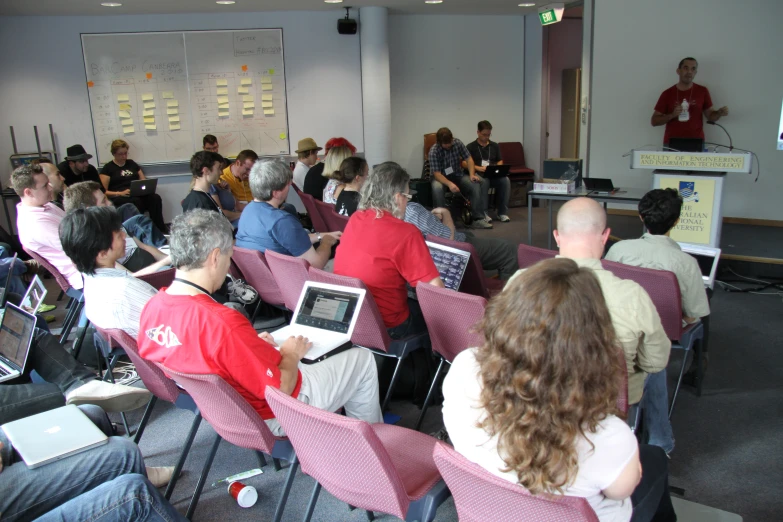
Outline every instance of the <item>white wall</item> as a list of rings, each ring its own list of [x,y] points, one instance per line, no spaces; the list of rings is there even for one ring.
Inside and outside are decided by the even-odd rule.
[[[562,83],[562,71],[566,69],[576,69],[581,67],[582,59],[582,19],[567,19],[546,28],[548,32],[549,81],[548,146],[547,157],[561,157],[560,149],[561,145]]]
[[[543,57],[545,49],[543,43],[543,29],[537,14],[525,16],[524,83],[524,149],[527,168],[533,169],[537,178],[541,176],[544,156],[543,152],[546,123],[544,119],[544,104],[546,99],[543,72]]]
[[[651,171],[628,169],[629,161],[621,156],[630,149],[648,144],[662,144],[663,127],[650,127],[650,118],[660,93],[677,82],[675,70],[680,59],[692,55],[700,61],[697,82],[709,87],[715,107],[727,105],[732,113],[721,121],[732,135],[735,146],[756,151],[764,169],[758,183],[753,183],[754,176],[733,174],[728,176],[724,208],[724,216],[783,220],[783,210],[779,199],[783,191],[783,153],[775,150],[779,111],[783,89],[783,54],[780,50],[780,25],[783,18],[783,3],[766,0],[747,0],[740,2],[725,0],[659,0],[652,2],[629,2],[625,0],[595,0],[595,10],[590,167],[591,176],[613,178],[615,185],[644,188],[651,187]],[[707,141],[728,143],[720,128],[705,126]]]
[[[477,122],[486,119],[493,124],[493,141],[523,141],[523,74],[524,24],[522,16],[453,16],[395,15],[389,17],[392,121],[392,159],[405,167],[413,177],[419,177],[423,163],[423,135],[444,126],[449,127],[455,136],[467,144],[475,139]]]
[[[287,88],[289,131],[293,151],[298,140],[311,135],[320,145],[336,133],[342,134],[363,151],[362,103],[359,36],[338,35],[336,29],[337,12],[276,12],[272,13],[251,13],[133,16],[69,17],[0,17],[0,70],[5,71],[0,77],[0,157],[7,158],[13,152],[8,127],[14,125],[18,146],[21,151],[35,151],[33,124],[43,133],[42,147],[49,150],[48,124],[53,123],[58,147],[62,157],[67,146],[78,143],[94,154],[94,142],[91,124],[80,36],[81,32],[130,32],[180,30],[265,28],[283,27]],[[180,212],[180,201],[187,191],[189,176],[162,179],[158,189],[164,200],[164,217],[168,220]],[[165,169],[148,169],[147,174],[172,173],[170,166]],[[7,164],[0,171],[5,186],[10,173]],[[187,173],[187,166],[179,166],[172,171]]]

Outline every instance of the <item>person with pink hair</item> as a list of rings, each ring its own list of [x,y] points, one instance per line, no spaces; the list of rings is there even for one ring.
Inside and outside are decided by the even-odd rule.
[[[344,137],[335,137],[327,141],[324,147],[325,155],[325,161],[315,165],[307,173],[302,191],[318,200],[334,204],[340,192],[338,180],[333,179],[335,172],[339,170],[343,161],[356,153],[356,147]]]

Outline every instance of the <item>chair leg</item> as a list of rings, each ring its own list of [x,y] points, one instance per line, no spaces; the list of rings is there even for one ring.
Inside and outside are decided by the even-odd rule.
[[[282,468],[281,464],[279,459],[273,457],[273,463],[275,470],[276,471],[280,471]]]
[[[71,352],[74,359],[78,359],[82,346],[85,337],[88,329],[89,323],[82,331],[77,339],[73,344]]]
[[[59,302],[64,296],[65,295],[63,291],[61,290],[56,300]]]
[[[303,522],[310,522],[321,488],[320,484],[317,480],[311,496],[306,513],[303,519]]]
[[[216,433],[212,447],[205,463],[201,474],[198,481],[192,498],[187,511],[186,516],[187,520],[192,520],[193,515],[197,506],[200,496],[219,445],[222,439],[222,438]]]
[[[443,367],[445,363],[445,359],[441,358],[440,362],[435,373],[434,377],[422,408],[421,412],[414,429],[418,431],[420,428],[424,418],[441,373]]]
[[[72,297],[70,302],[69,300],[69,307],[67,307],[67,312],[64,318],[59,340],[59,344],[65,344],[67,338],[66,331],[70,331],[70,326],[69,326],[72,321],[73,314],[76,306],[71,306],[71,302],[74,301]]]
[[[286,479],[274,516],[274,522],[281,522],[282,517],[285,506],[299,463],[295,454],[289,465],[289,473]]]
[[[136,430],[136,433],[133,440],[134,444],[138,444],[140,440],[148,422],[151,415],[153,409],[157,401],[157,397],[153,395],[148,403],[142,418]]]
[[[76,302],[74,306],[72,306],[71,313],[69,320],[65,326],[64,324],[63,330],[60,337],[60,344],[64,344],[67,340],[74,325],[77,324],[83,308],[83,302]]]
[[[268,464],[264,455],[261,451],[256,451],[256,454],[261,468],[265,467]]]
[[[119,356],[115,355],[110,358],[105,358],[107,368],[104,376],[104,380],[108,379],[112,384],[116,384],[113,374],[112,370],[117,361],[118,357]],[[134,434],[133,433],[129,426],[125,412],[120,412],[120,414],[127,438]]]
[[[367,510],[366,512],[368,520],[370,521],[374,521],[375,520],[374,513],[371,511]]]
[[[683,378],[687,364],[688,353],[693,350],[686,350],[684,356],[682,366],[679,375],[676,387],[674,392],[670,406],[668,416],[670,420],[673,411],[676,400]]]
[[[176,465],[171,479],[168,485],[164,495],[167,500],[169,500],[173,492],[177,480],[180,474],[185,461],[196,435],[202,419],[201,413],[196,413],[179,459]]]
[[[704,368],[705,348],[703,340],[699,340],[698,343],[697,375],[696,377],[697,381],[696,392],[698,397],[701,397],[703,388]]]
[[[387,393],[381,406],[381,412],[386,411],[389,402],[391,398],[394,386],[396,382],[399,377],[399,371],[403,360],[402,358],[398,358],[397,362]]]

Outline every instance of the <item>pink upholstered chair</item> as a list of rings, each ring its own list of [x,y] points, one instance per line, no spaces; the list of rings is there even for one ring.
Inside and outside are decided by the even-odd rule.
[[[334,206],[329,205],[316,201],[316,203],[320,203],[319,208],[322,212],[322,217],[324,220],[329,231],[344,231],[349,221],[349,217],[337,213]],[[331,209],[327,211],[327,209],[320,205],[325,205],[331,207]]]
[[[473,246],[468,243],[442,238],[431,234],[426,237],[427,241],[444,245],[461,250],[470,252],[470,259],[459,290],[462,292],[479,296],[489,299],[504,289],[505,282],[499,279],[489,278],[485,277],[483,267],[476,251]]]
[[[321,216],[317,206],[316,207],[317,200],[310,195],[297,190],[297,193],[300,197],[307,211],[314,229],[317,232],[324,233],[329,231],[326,224]]]
[[[285,308],[285,300],[267,263],[263,254],[257,250],[234,247],[233,252],[232,260],[240,271],[245,281],[258,291],[261,300],[270,305],[280,308]]]
[[[429,522],[433,520],[436,510],[449,494],[433,462],[432,453],[436,439],[408,429],[382,423],[372,424],[315,408],[268,386],[266,393],[267,401],[293,444],[302,471],[315,479],[316,483],[304,520],[310,520],[322,486],[339,500],[366,510],[370,514],[375,511],[387,513],[407,521]]]
[[[397,358],[397,363],[387,393],[381,405],[382,411],[386,409],[399,375],[399,370],[402,362],[409,353],[417,349],[422,348],[430,341],[427,333],[414,335],[397,340],[392,340],[388,334],[377,305],[370,292],[360,279],[338,275],[310,267],[309,274],[312,281],[363,289],[367,290],[351,340],[355,344],[362,347],[371,349],[382,355]]]
[[[513,521],[584,522],[598,522],[598,517],[584,498],[564,496],[532,496],[522,487],[492,474],[478,465],[469,461],[450,446],[439,441],[434,448],[434,461],[453,495],[460,522]]]
[[[162,365],[158,365],[162,370],[179,384],[192,396],[202,415],[214,429],[216,434],[186,515],[188,519],[192,518],[214,457],[222,438],[236,446],[255,450],[263,467],[266,463],[262,453],[272,455],[277,471],[280,467],[278,459],[290,461],[289,472],[279,500],[274,519],[277,522],[281,520],[284,508],[296,471],[294,450],[287,438],[275,437],[265,422],[245,399],[219,376],[210,374],[190,374],[174,371]]]
[[[309,263],[303,259],[277,253],[268,249],[264,256],[271,272],[275,279],[278,288],[283,298],[285,305],[289,310],[294,311],[296,307],[304,285],[308,278]]]
[[[146,282],[158,290],[171,285],[175,276],[176,269],[172,268],[168,269],[137,277]]]
[[[509,175],[522,180],[526,177],[532,180],[534,177],[534,170],[527,168],[525,158],[523,146],[521,142],[499,142],[499,147],[504,164],[511,167]]]
[[[483,317],[487,301],[483,297],[457,292],[427,284],[419,284],[417,288],[417,297],[429,332],[433,350],[441,359],[415,427],[418,431],[423,420],[445,364],[450,364],[459,353],[468,348],[482,346],[484,338],[481,334],[473,331],[473,326]]]
[[[545,249],[523,244],[520,244],[518,248],[518,262],[520,269],[528,268],[541,261],[547,259],[553,258],[559,253],[556,251]]]

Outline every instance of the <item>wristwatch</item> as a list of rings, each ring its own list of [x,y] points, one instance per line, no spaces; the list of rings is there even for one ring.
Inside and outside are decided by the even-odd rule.
[[[316,234],[317,240],[319,243],[322,239],[322,237],[320,232],[317,232]]]

